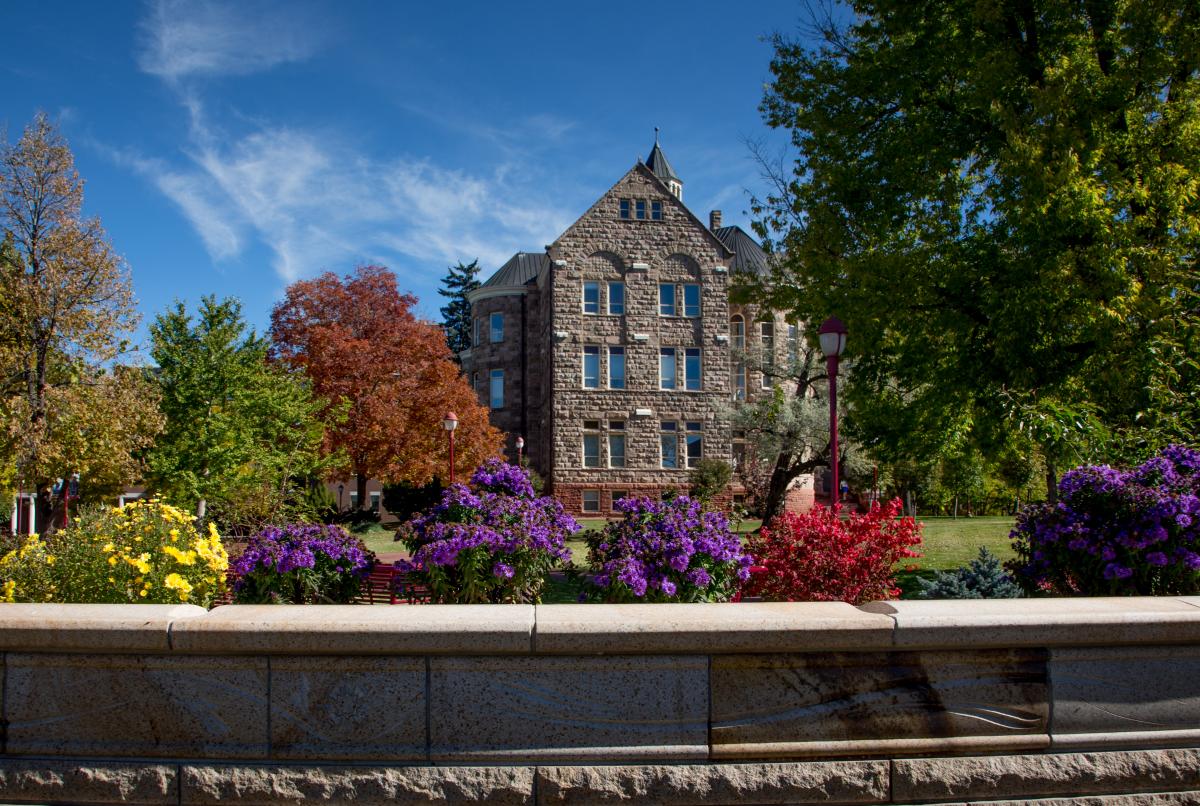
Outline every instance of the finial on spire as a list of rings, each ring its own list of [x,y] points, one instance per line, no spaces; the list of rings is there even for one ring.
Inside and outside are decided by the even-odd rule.
[[[659,143],[659,127],[655,126],[654,128],[655,136],[655,144],[658,145]]]

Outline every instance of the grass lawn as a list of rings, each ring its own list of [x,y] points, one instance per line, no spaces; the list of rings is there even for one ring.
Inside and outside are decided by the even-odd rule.
[[[969,518],[931,517],[918,519],[924,523],[922,557],[911,562],[925,569],[946,570],[963,566],[977,557],[980,548],[986,548],[1003,562],[1014,557],[1008,535],[1014,525],[1014,518],[1007,516],[985,516]]]

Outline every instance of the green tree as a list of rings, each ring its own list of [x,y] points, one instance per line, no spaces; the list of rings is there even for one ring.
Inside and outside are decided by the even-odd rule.
[[[477,278],[480,270],[477,259],[468,264],[464,264],[460,261],[456,266],[449,267],[448,273],[442,280],[442,287],[438,289],[438,293],[450,301],[440,309],[447,343],[456,360],[458,354],[472,346],[472,330],[473,326],[470,303],[466,296],[481,285]]]
[[[883,0],[852,3],[849,14],[817,16],[818,46],[776,38],[772,80],[761,108],[769,125],[788,130],[798,155],[791,170],[777,176],[776,192],[756,204],[760,232],[782,256],[760,293],[773,306],[815,322],[834,312],[848,324],[854,373],[847,386],[861,440],[913,458],[930,458],[965,435],[977,445],[999,444],[1020,433],[1037,443],[1045,463],[1048,495],[1060,466],[1098,456],[1119,459],[1170,440],[1193,439],[1200,421],[1197,363],[1200,315],[1195,258],[1200,241],[1200,7],[1192,0],[1091,0],[1077,4],[1046,0]]]
[[[762,496],[761,517],[766,522],[783,513],[788,490],[798,478],[829,466],[830,445],[828,379],[823,366],[818,363],[817,350],[806,344],[800,344],[794,359],[785,366],[776,364],[773,371],[774,386],[769,394],[735,406],[731,412],[732,430],[745,434],[748,446],[747,461],[756,463],[757,467],[738,469],[744,480],[764,472],[768,476]],[[849,445],[840,443],[839,452],[845,457]],[[734,357],[752,363],[753,357],[748,354]]]
[[[151,328],[152,356],[158,367],[156,375],[167,425],[149,455],[151,487],[177,505],[196,509],[202,518],[207,514],[227,526],[248,526],[294,516],[306,499],[303,481],[321,469],[319,456],[324,430],[306,378],[265,362],[269,343],[247,328],[237,299],[218,300],[211,296],[203,298],[194,320],[182,303],[157,317]]]
[[[89,401],[102,405],[111,396],[89,392],[88,385],[101,384],[111,391],[111,381],[98,380],[99,367],[109,365],[127,350],[126,336],[138,323],[127,266],[109,243],[98,219],[82,217],[83,181],[75,169],[73,155],[57,128],[41,113],[24,131],[18,142],[0,149],[0,228],[4,233],[0,251],[0,395],[8,439],[7,451],[22,483],[37,490],[37,523],[51,525],[53,481],[77,471],[84,458],[64,450],[60,439],[65,432],[54,424],[78,415],[77,406]],[[124,454],[87,456],[100,475],[113,476],[100,465],[108,459],[131,469]],[[105,409],[79,421],[85,422],[113,414]],[[117,470],[127,483],[135,480]],[[126,446],[109,445],[122,452]]]

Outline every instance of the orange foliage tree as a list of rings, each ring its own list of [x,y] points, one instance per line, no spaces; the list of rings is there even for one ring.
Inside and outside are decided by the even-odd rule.
[[[420,485],[445,476],[448,465],[448,440],[441,423],[448,410],[457,413],[459,425],[455,433],[456,473],[465,477],[473,467],[501,451],[502,435],[488,423],[488,414],[452,360],[440,327],[416,318],[410,310],[417,298],[398,292],[395,274],[382,266],[365,266],[342,278],[330,272],[290,285],[271,315],[272,359],[309,376],[316,394],[325,400],[326,450],[344,457],[333,469],[357,474],[358,507],[365,508],[368,477],[391,483],[406,482]]]

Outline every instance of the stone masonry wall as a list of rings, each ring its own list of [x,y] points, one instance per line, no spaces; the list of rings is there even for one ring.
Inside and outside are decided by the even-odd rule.
[[[551,308],[552,365],[554,369],[551,416],[553,424],[552,489],[621,484],[653,489],[686,487],[688,473],[681,441],[679,469],[662,469],[660,459],[660,422],[701,422],[704,456],[730,457],[729,427],[723,413],[729,395],[729,344],[716,336],[727,333],[729,253],[717,239],[640,164],[628,173],[550,247],[554,275]],[[584,420],[626,422],[626,467],[616,468],[583,468],[582,455]],[[659,389],[659,354],[662,347],[701,348],[702,390],[683,391],[683,353],[679,353],[677,391]],[[701,312],[698,318],[659,315],[659,283],[698,283],[701,288]],[[582,302],[584,280],[621,281],[625,283],[625,315],[607,315],[602,286],[601,314],[584,314]],[[625,349],[626,389],[608,390],[603,348],[618,345]],[[618,205],[621,198],[662,202],[662,221],[620,219]],[[601,347],[601,389],[582,388],[583,347]],[[568,507],[575,495],[560,496]]]
[[[541,803],[651,802],[673,804],[1033,804],[1065,806],[1200,804],[1200,597],[926,602],[671,605],[263,606],[45,605],[0,605],[0,713],[0,800],[6,803]]]

